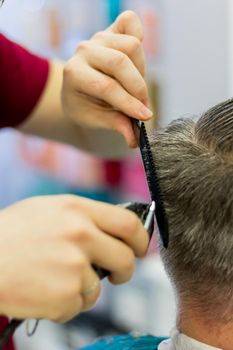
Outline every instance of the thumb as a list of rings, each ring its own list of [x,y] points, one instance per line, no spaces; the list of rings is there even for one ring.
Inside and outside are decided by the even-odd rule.
[[[119,15],[118,17],[114,23],[109,27],[108,31],[109,31],[116,34],[125,34],[133,36],[137,38],[141,41],[143,40],[143,27],[140,19],[136,13],[132,11],[126,11]]]
[[[122,135],[130,148],[136,148],[138,145],[137,139],[135,133],[133,124],[132,119],[120,112],[116,111],[114,116],[112,116],[112,129],[116,131]]]

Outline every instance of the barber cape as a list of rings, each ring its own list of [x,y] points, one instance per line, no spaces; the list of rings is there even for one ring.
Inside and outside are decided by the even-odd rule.
[[[104,350],[102,349],[111,350],[223,350],[199,342],[175,330],[171,334],[171,338],[160,338],[152,336],[142,336],[135,333],[135,334],[126,335],[113,337],[108,337],[101,340],[89,346],[84,348],[83,350]]]
[[[189,337],[184,334],[180,333],[175,329],[171,332],[171,338],[166,340],[159,344],[158,348],[155,350],[223,350],[200,342],[194,339]]]

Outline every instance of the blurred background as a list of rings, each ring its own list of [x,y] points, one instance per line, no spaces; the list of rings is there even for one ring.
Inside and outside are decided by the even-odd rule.
[[[135,10],[143,21],[145,33],[144,43],[147,62],[147,79],[155,118],[149,129],[165,125],[173,119],[187,115],[198,115],[210,106],[232,96],[233,92],[233,4],[231,0],[80,0],[7,0],[0,10],[0,31],[38,53],[47,57],[58,58],[65,60],[71,56],[80,41],[90,38],[94,33],[107,27],[125,9]],[[67,193],[72,193],[112,203],[120,203],[132,200],[146,201],[148,197],[144,174],[138,151],[122,162],[103,161],[69,147],[33,138],[23,136],[12,130],[3,130],[0,134],[0,207],[2,208],[28,196]],[[17,350],[55,350],[77,349],[102,335],[122,333],[134,330],[159,335],[168,335],[175,322],[174,295],[157,253],[155,238],[151,244],[149,256],[142,262],[138,262],[137,272],[131,282],[124,286],[112,287],[104,281],[101,299],[94,310],[78,317],[71,322],[63,326],[42,321],[34,337],[28,339],[23,325],[16,335]]]

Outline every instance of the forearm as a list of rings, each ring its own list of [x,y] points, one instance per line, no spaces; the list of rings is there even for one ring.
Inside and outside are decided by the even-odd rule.
[[[121,135],[113,131],[98,129],[91,129],[80,126],[64,115],[61,100],[61,93],[63,77],[63,62],[52,62],[50,65],[50,70],[48,80],[44,92],[41,97],[32,113],[24,123],[20,126],[19,130],[25,133],[72,145],[78,148],[105,158],[122,158],[129,152],[126,143]]]

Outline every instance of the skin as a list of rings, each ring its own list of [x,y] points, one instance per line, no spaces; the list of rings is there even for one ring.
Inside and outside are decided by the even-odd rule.
[[[177,322],[177,328],[184,334],[205,344],[207,344],[220,349],[227,350],[233,350],[233,323],[223,324],[216,320],[211,319],[206,319],[205,315],[191,307],[188,306],[188,303],[184,303],[183,304],[181,300],[181,308],[180,306]]]
[[[27,133],[33,134],[71,144],[77,147],[105,157],[122,157],[127,150],[126,143],[134,148],[137,144],[130,117],[146,121],[151,118],[152,113],[146,106],[148,102],[148,91],[144,78],[145,62],[142,44],[143,32],[140,20],[133,12],[127,11],[120,16],[112,26],[105,31],[98,33],[88,41],[82,42],[77,49],[75,55],[64,65],[58,62],[51,62],[50,78],[42,98],[29,119],[21,126],[20,130]],[[119,135],[120,134],[124,137],[126,144]]]
[[[114,284],[124,283],[132,276],[135,265],[135,256],[141,257],[145,254],[148,243],[148,236],[135,214],[123,209],[70,195],[65,196],[57,196],[39,197],[25,200],[1,211],[0,216],[0,225],[1,229],[0,244],[1,259],[0,266],[1,270],[0,287],[0,307],[1,313],[19,318],[43,318],[63,322],[73,317],[80,312],[93,306],[100,293],[100,281],[93,293],[84,294],[99,279],[90,264],[94,264],[111,271],[110,281]]]
[[[100,281],[92,267],[92,263],[111,271],[110,282],[116,284],[123,283],[129,280],[133,273],[135,264],[135,257],[144,257],[148,244],[148,236],[137,216],[128,210],[74,196],[47,196],[28,199],[5,209],[0,212],[0,314],[18,318],[42,318],[63,322],[94,305],[100,293]],[[144,56],[141,42],[143,36],[141,22],[133,12],[126,12],[119,17],[113,25],[104,32],[96,34],[90,41],[81,43],[74,56],[68,63],[50,62],[50,73],[44,92],[32,113],[19,129],[23,132],[63,142],[105,157],[119,157],[128,152],[127,144],[134,148],[136,144],[130,117],[146,120],[152,115],[146,108],[148,97],[146,85],[144,79]],[[92,286],[96,286],[92,292],[88,292]]]

